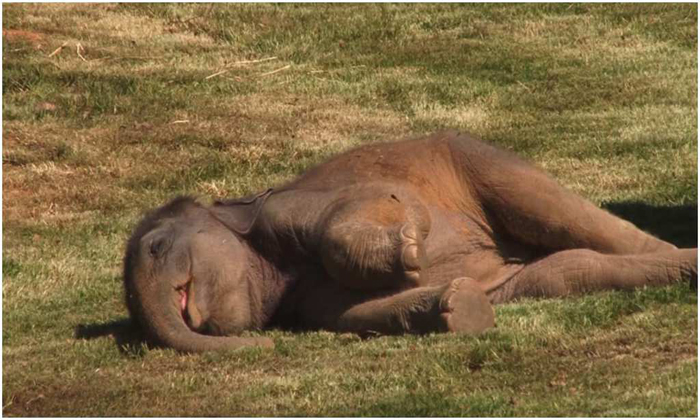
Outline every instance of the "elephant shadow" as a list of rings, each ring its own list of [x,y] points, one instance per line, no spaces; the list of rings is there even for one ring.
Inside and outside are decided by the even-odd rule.
[[[105,322],[89,324],[78,324],[75,328],[74,335],[76,339],[83,339],[90,340],[103,337],[112,336],[120,352],[126,355],[135,356],[139,356],[143,354],[147,342],[144,333],[127,317]]]
[[[656,206],[641,202],[611,202],[602,204],[603,208],[619,217],[629,221],[641,229],[659,238],[682,248],[697,248],[698,234],[698,208],[697,204],[670,206]],[[121,353],[137,357],[143,354],[147,342],[144,333],[127,317],[111,321],[91,324],[78,324],[75,329],[75,339],[94,339],[109,336],[113,337]]]
[[[668,206],[661,206],[640,202],[612,202],[610,203],[603,203],[601,207],[621,218],[629,221],[641,229],[663,240],[671,243],[680,248],[696,248],[698,243],[698,204],[692,204]]]

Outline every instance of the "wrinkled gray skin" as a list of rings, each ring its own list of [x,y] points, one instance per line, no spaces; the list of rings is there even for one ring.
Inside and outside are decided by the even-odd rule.
[[[466,135],[449,132],[409,141],[365,146],[345,153],[309,170],[294,181],[256,196],[205,206],[182,197],[153,212],[140,223],[128,244],[125,265],[126,301],[131,314],[156,343],[186,352],[273,345],[269,339],[236,337],[241,331],[275,326],[366,333],[394,334],[445,331],[477,333],[495,325],[492,305],[525,296],[547,297],[577,294],[606,289],[628,289],[687,281],[697,286],[697,249],[681,249],[653,237],[566,190],[541,171],[514,156]]]

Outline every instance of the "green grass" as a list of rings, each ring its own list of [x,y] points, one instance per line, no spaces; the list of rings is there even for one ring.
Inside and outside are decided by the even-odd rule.
[[[352,146],[451,128],[467,131],[531,159],[569,188],[664,239],[685,247],[697,245],[697,6],[660,4],[447,5],[9,4],[3,6],[3,415],[21,416],[697,416],[697,297],[685,285],[560,300],[528,300],[497,307],[497,328],[479,337],[443,335],[360,338],[347,334],[263,332],[277,342],[275,350],[192,355],[145,347],[126,324],[121,285],[121,259],[127,237],[142,213],[180,193],[216,198],[239,196],[291,178],[309,166]]]

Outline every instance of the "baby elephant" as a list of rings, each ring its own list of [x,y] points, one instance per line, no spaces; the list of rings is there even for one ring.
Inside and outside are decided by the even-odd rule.
[[[238,337],[243,330],[277,327],[385,334],[418,333],[449,331],[477,333],[495,325],[492,305],[522,297],[563,296],[607,289],[628,289],[685,281],[697,286],[697,249],[681,249],[655,238],[563,188],[544,173],[511,154],[463,134],[447,132],[420,139],[364,146],[347,152],[313,168],[291,182],[249,197],[204,206],[190,198],[179,198],[145,216],[128,242],[124,265],[126,301],[130,313],[155,343],[188,352],[272,345],[270,339]]]

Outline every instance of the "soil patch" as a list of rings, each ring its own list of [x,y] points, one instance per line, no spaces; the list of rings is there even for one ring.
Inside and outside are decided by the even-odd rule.
[[[43,34],[36,32],[22,30],[8,29],[2,29],[2,35],[4,39],[11,43],[20,42],[26,42],[32,44],[36,49],[40,48],[44,44],[45,38]]]

